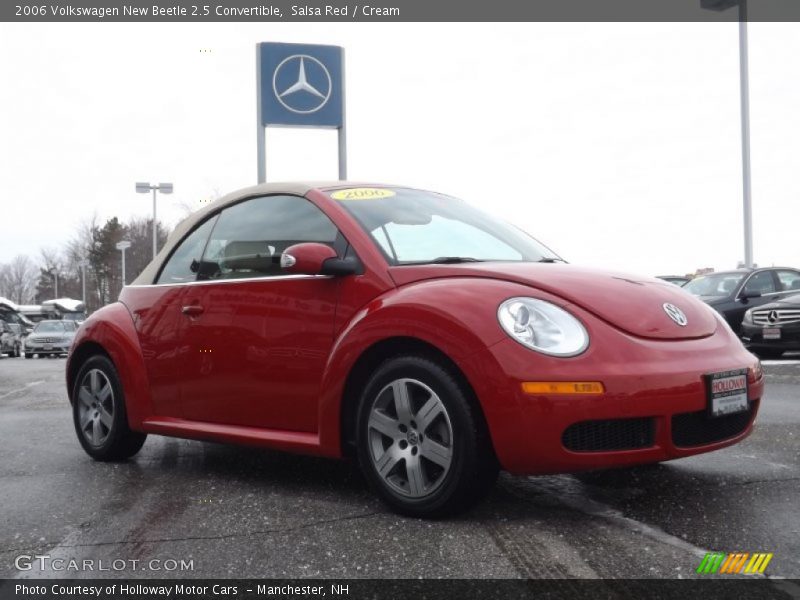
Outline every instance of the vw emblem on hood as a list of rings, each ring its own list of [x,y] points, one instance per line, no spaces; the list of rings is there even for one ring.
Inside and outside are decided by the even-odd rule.
[[[681,309],[674,305],[670,303],[664,303],[663,308],[666,313],[674,322],[680,326],[686,326],[688,322],[687,318]]]
[[[279,63],[273,74],[273,90],[276,97],[282,106],[293,113],[302,114],[310,114],[319,111],[329,100],[332,90],[332,80],[329,71],[321,61],[311,56],[303,54],[298,54],[287,57]]]

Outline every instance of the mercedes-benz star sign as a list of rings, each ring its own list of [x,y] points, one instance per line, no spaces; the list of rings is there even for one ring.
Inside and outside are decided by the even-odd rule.
[[[294,113],[301,114],[310,114],[319,111],[329,100],[332,88],[332,81],[329,71],[321,61],[309,55],[292,55],[280,62],[273,73],[273,90],[277,99],[283,107]]]

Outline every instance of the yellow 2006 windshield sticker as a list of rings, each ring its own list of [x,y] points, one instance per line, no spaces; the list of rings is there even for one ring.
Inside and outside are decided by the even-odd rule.
[[[338,200],[371,200],[388,198],[396,195],[394,191],[383,188],[351,188],[349,189],[343,189],[334,191],[331,195],[332,198]]]

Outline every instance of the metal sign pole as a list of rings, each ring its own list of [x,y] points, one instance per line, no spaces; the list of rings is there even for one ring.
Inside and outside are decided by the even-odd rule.
[[[347,163],[346,140],[346,130],[344,126],[338,129],[338,178],[341,182],[347,179]]]
[[[266,183],[266,169],[265,128],[262,117],[262,108],[261,51],[258,44],[256,45],[257,97],[257,183]]]
[[[343,181],[347,179],[347,152],[346,129],[346,97],[345,92],[346,88],[345,67],[345,52],[343,48],[341,51],[341,73],[342,121],[341,125],[338,129],[338,176],[339,180]]]

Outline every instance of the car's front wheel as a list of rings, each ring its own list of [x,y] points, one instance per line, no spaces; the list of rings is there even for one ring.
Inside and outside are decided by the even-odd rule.
[[[364,389],[359,406],[357,443],[359,460],[366,477],[385,503],[400,513],[418,517],[438,517],[457,512],[469,506],[482,497],[497,478],[498,469],[487,431],[478,407],[470,400],[469,393],[447,368],[430,358],[415,356],[401,356],[386,361],[377,370]]]
[[[136,454],[145,442],[146,434],[132,431],[128,425],[123,388],[114,365],[105,355],[95,355],[86,361],[81,368],[76,379],[72,397],[74,426],[79,440],[85,451],[96,460],[105,461],[124,460]]]

